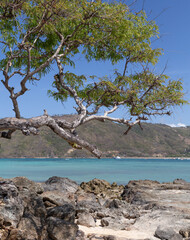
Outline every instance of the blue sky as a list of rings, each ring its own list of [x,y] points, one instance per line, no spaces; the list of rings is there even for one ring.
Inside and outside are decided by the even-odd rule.
[[[144,5],[144,9],[151,20],[154,18],[160,29],[161,38],[153,44],[154,46],[164,48],[164,55],[160,59],[159,64],[155,67],[158,73],[162,71],[167,63],[167,67],[165,73],[174,79],[182,78],[185,94],[185,98],[190,101],[190,28],[189,30],[190,16],[189,12],[190,8],[190,0],[138,0],[135,7],[140,10]],[[45,107],[50,115],[57,114],[65,114],[73,112],[72,104],[70,101],[63,104],[55,102],[55,101],[47,96],[47,91],[50,87],[50,84],[54,70],[53,68],[51,75],[41,79],[42,80],[35,85],[29,85],[28,88],[32,89],[24,96],[20,98],[19,104],[20,102],[21,115],[24,117],[30,117],[44,114],[43,110]],[[161,117],[152,118],[151,122],[156,123],[175,124],[182,123],[186,125],[190,125],[190,104],[182,107],[172,109],[173,113],[169,118],[165,116]],[[87,64],[85,60],[79,57],[78,57],[76,65],[76,72],[90,74],[96,74],[100,76],[106,74],[108,74],[114,70],[110,63],[98,63],[94,62]],[[1,84],[0,89],[1,102],[0,111],[0,117],[14,116],[14,114],[9,96]],[[118,112],[119,116],[126,117],[126,113],[123,111]]]

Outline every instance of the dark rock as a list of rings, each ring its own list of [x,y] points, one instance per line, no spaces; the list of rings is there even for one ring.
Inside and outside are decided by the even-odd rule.
[[[47,228],[48,235],[50,239],[57,240],[76,240],[77,233],[78,229],[78,226],[74,223],[66,222],[63,220],[57,218],[51,217],[50,216],[47,220],[48,227]]]
[[[119,200],[116,199],[112,200],[111,201],[109,200],[108,199],[104,205],[106,208],[119,208],[120,203]]]
[[[54,177],[41,184],[34,183],[26,178],[19,177],[12,180],[5,180],[0,177],[0,240],[84,240],[91,239],[112,240],[121,239],[118,237],[110,236],[106,236],[98,234],[85,236],[83,232],[79,231],[75,221],[79,224],[89,227],[96,227],[96,219],[101,219],[97,221],[97,225],[100,223],[102,227],[117,230],[137,231],[146,235],[154,232],[157,238],[165,240],[182,240],[183,237],[187,239],[190,238],[190,230],[189,226],[190,212],[190,204],[189,200],[190,188],[190,184],[180,179],[174,180],[174,183],[162,183],[147,180],[133,181],[129,182],[122,194],[124,200],[120,200],[121,187],[116,184],[111,185],[103,180],[94,179],[86,184],[83,191],[76,183],[66,178]],[[173,230],[181,230],[177,233]],[[158,225],[160,226],[155,230]]]
[[[104,240],[116,240],[116,237],[111,235],[107,235],[109,236],[104,236]]]
[[[155,181],[145,180],[140,180],[138,181],[131,181],[126,185],[122,194],[121,195],[122,199],[128,202],[133,204],[144,205],[150,203],[152,199],[152,195],[146,190],[157,188],[155,187],[159,186],[159,182]]]
[[[24,195],[29,194],[35,194],[35,193],[39,194],[43,193],[44,190],[40,183],[37,183],[30,180],[25,177],[16,177],[12,179],[13,182],[18,189],[20,193],[23,193]]]
[[[89,237],[89,240],[116,240],[118,239],[114,236],[110,235],[106,236],[91,234]]]
[[[98,219],[101,219],[105,217],[106,215],[102,212],[97,212],[96,216],[97,216]]]
[[[23,232],[24,232],[25,238],[27,240],[39,239],[40,238],[45,240],[46,238],[46,233],[45,229],[46,221],[46,210],[41,197],[40,197],[36,195],[31,195],[31,197],[27,199],[27,200],[23,215],[18,225],[18,229]]]
[[[57,190],[61,192],[66,192],[64,191],[75,193],[78,189],[78,184],[74,181],[71,180],[67,178],[64,178],[55,176],[50,178],[43,184],[44,190],[45,191],[53,191]]]
[[[8,226],[16,227],[18,224],[23,214],[24,209],[22,200],[19,196],[19,193],[17,188],[12,181],[7,181],[0,181],[0,226],[4,225],[5,227]]]
[[[22,231],[18,229],[12,229],[9,234],[8,240],[27,240],[27,235],[25,231]]]
[[[98,202],[94,201],[80,201],[82,202],[78,202],[76,206],[76,209],[77,213],[88,212],[92,212],[90,213],[97,212],[101,209],[101,208],[100,204]]]
[[[109,225],[109,222],[105,219],[101,219],[101,226],[104,227]]]
[[[83,231],[79,230],[77,231],[76,240],[86,240],[85,235],[85,233]]]
[[[47,207],[61,206],[65,204],[66,203],[72,203],[74,206],[75,202],[75,198],[74,193],[66,192],[60,192],[56,190],[57,191],[47,191],[43,193],[41,194],[43,195],[41,195],[46,206]]]
[[[99,236],[94,234],[92,234],[88,236],[89,238],[89,240],[104,240],[103,236]]]
[[[32,196],[29,200],[28,198],[27,205],[24,210],[23,216],[25,217],[32,216],[38,217],[44,219],[45,219],[46,215],[46,211],[43,201],[41,197],[37,196],[33,195],[35,196]]]
[[[186,227],[188,228],[184,228],[180,229],[179,233],[185,238],[186,238],[190,237],[190,227]]]
[[[39,237],[40,236],[43,240],[42,235],[42,228],[40,222],[35,220],[34,222],[34,217],[22,217],[22,218],[19,223],[18,228],[18,230],[21,232],[16,232],[16,237],[15,234],[12,234],[12,235],[16,240],[19,236],[20,233],[21,240],[23,237],[25,240],[29,240],[38,239]]]
[[[75,217],[75,211],[74,207],[70,204],[65,204],[65,205],[57,207],[52,208],[47,211],[47,217],[55,217],[63,220],[69,222],[74,223]]]
[[[57,205],[48,200],[44,200],[44,204],[46,208],[50,208],[58,206]],[[65,203],[65,202],[64,201],[64,203]]]
[[[118,186],[116,182],[113,182],[111,185],[112,188],[114,188]]]
[[[155,237],[156,237],[162,240],[169,240],[176,235],[176,233],[173,229],[168,227],[158,226],[158,227],[155,232]]]

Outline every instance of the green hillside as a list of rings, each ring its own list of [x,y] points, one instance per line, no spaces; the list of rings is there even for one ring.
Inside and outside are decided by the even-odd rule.
[[[110,122],[103,123],[98,121],[92,122],[82,126],[78,131],[79,135],[83,138],[97,146],[103,153],[103,157],[110,157],[118,155],[122,157],[149,157],[153,156],[164,157],[190,157],[190,127],[184,128],[172,128],[166,125],[145,123],[143,125],[143,132],[139,126],[135,126],[128,134],[127,136],[123,134],[126,129],[125,126]],[[4,139],[0,139],[0,158],[8,158],[25,157],[29,158],[38,157],[89,157],[93,155],[84,150],[76,150],[71,148],[69,144],[62,139],[47,128],[41,128],[39,136],[25,136],[19,132],[14,133],[11,140]]]

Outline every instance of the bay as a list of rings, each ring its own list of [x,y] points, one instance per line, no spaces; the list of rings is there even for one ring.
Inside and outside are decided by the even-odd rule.
[[[94,178],[105,179],[111,183],[116,182],[119,184],[127,184],[131,180],[149,179],[164,182],[172,181],[178,177],[190,182],[190,160],[170,159],[73,159],[57,159],[59,158],[52,159],[48,158],[48,159],[37,158],[33,159],[22,158],[20,159],[0,159],[0,177],[7,178],[12,178],[18,176],[24,176],[34,181],[44,181],[53,176],[67,177],[80,183],[83,181],[88,181]]]

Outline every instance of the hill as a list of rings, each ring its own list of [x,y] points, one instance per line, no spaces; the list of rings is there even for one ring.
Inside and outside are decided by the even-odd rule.
[[[78,130],[79,135],[83,138],[97,146],[103,153],[103,157],[112,157],[118,155],[122,157],[190,157],[190,127],[182,128],[174,128],[161,124],[144,123],[142,131],[139,126],[134,126],[127,136],[122,134],[127,130],[125,126],[110,122],[103,123],[98,121],[94,122],[91,122],[80,127]],[[14,158],[25,157],[29,158],[38,157],[92,157],[91,154],[84,150],[76,150],[71,148],[69,144],[62,139],[47,128],[41,128],[39,136],[30,136],[26,137],[19,132],[15,132],[11,140],[0,139],[0,158]],[[64,116],[70,119],[71,116]]]

